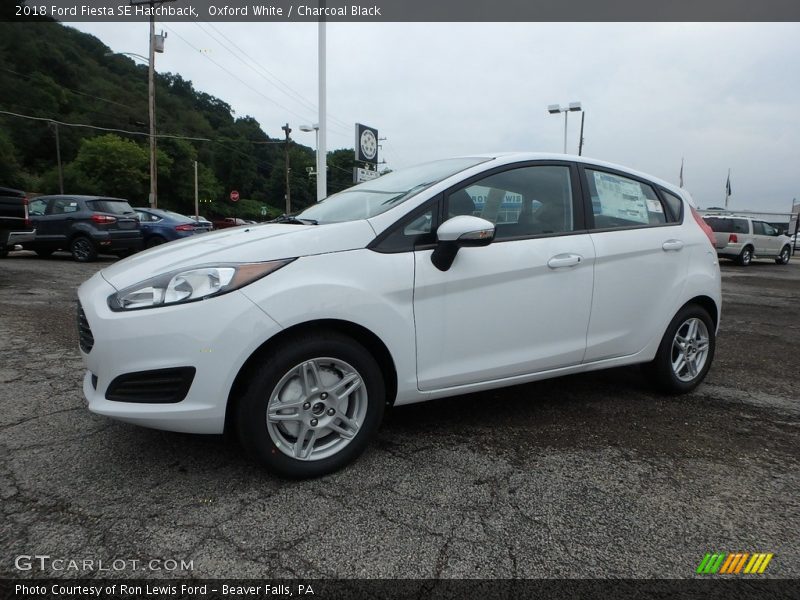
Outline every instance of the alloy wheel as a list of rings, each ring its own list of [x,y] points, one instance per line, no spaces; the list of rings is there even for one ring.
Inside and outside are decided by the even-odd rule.
[[[691,382],[702,372],[708,358],[709,350],[709,333],[705,323],[699,318],[693,317],[686,320],[677,330],[672,344],[671,359],[673,373],[681,382]]]
[[[308,360],[295,366],[283,376],[275,387],[269,399],[266,418],[267,429],[275,446],[288,456],[297,460],[310,461],[320,460],[337,454],[357,436],[366,415],[368,402],[367,391],[362,377],[356,369],[342,360],[326,357]]]

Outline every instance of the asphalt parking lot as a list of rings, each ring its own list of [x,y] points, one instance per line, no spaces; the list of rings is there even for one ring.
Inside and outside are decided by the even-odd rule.
[[[775,555],[764,577],[800,577],[800,256],[785,267],[761,260],[744,269],[723,262],[724,306],[715,362],[705,383],[690,395],[674,398],[653,394],[635,367],[575,376],[392,410],[376,443],[351,468],[315,481],[291,482],[275,479],[245,458],[236,443],[224,438],[158,432],[107,420],[87,412],[81,391],[82,366],[77,346],[74,299],[77,285],[113,259],[80,265],[61,253],[45,261],[28,252],[14,252],[0,263],[0,577],[86,577],[97,572],[15,567],[19,555],[42,555],[69,560],[127,561],[124,568],[103,573],[102,577],[291,577],[494,578],[691,577],[706,552],[769,552]],[[191,562],[191,569],[141,568],[152,559]]]

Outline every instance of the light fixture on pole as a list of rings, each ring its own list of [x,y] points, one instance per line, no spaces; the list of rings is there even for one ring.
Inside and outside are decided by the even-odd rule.
[[[566,106],[562,107],[558,104],[548,105],[548,112],[551,114],[558,114],[563,112],[565,117],[564,126],[564,140],[563,153],[567,154],[567,135],[568,113],[571,112],[578,112],[582,111],[581,104],[580,102],[571,102]]]
[[[318,123],[311,125],[300,125],[299,129],[304,132],[308,132],[315,131],[315,169],[313,173],[315,173],[317,177],[317,201],[323,200],[324,196],[320,197],[319,174],[320,163],[319,150],[319,133],[320,127]],[[309,172],[310,176],[313,172]]]

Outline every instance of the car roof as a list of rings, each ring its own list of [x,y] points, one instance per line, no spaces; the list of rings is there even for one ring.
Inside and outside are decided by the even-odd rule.
[[[667,181],[658,178],[646,173],[638,171],[629,167],[594,158],[583,156],[559,153],[529,152],[498,152],[496,153],[474,154],[462,156],[465,158],[485,158],[497,160],[497,164],[504,164],[524,161],[528,160],[533,161],[549,160],[556,161],[566,161],[582,163],[588,166],[597,166],[615,170],[648,180],[680,196],[690,197],[687,191]]]
[[[108,196],[81,195],[75,194],[54,194],[52,195],[45,195],[34,198],[37,200],[55,198],[65,198],[88,201],[96,200],[113,201],[128,202],[128,200],[126,199]]]

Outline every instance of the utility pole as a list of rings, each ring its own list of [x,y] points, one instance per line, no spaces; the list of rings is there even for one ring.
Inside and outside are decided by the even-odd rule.
[[[291,129],[287,122],[286,125],[281,128],[285,133],[285,172],[286,192],[285,197],[286,201],[285,214],[291,214],[290,185],[290,169],[289,146]]]
[[[149,5],[149,16],[150,26],[149,30],[148,93],[149,130],[150,150],[150,192],[149,203],[152,208],[157,208],[157,162],[155,107],[155,94],[154,69],[155,51],[163,52],[163,37],[160,47],[156,49],[155,20],[155,8],[167,2],[172,2],[176,0],[129,0],[130,6]]]
[[[584,140],[583,134],[584,130],[585,111],[582,111],[581,125],[579,143],[579,150],[578,155],[580,156],[582,155],[582,151]]]
[[[59,186],[60,194],[64,195],[63,172],[62,163],[60,149],[60,141],[59,128],[58,123],[51,121],[50,124],[54,129],[55,134],[56,146],[57,159],[59,182]]]

